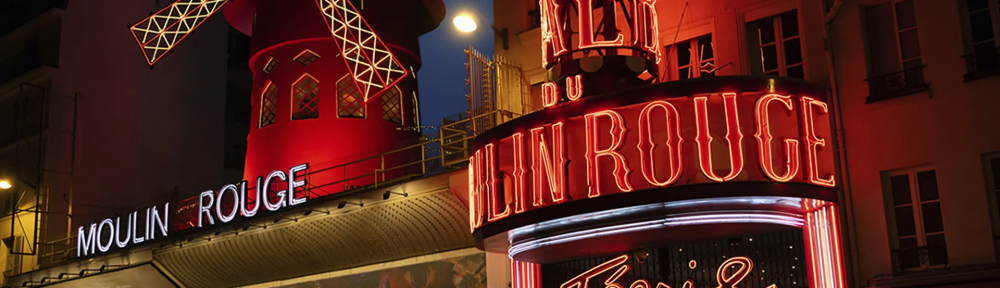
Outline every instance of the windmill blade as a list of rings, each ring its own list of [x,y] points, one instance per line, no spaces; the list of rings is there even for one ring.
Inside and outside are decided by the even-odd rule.
[[[171,50],[187,36],[229,1],[227,0],[178,0],[157,12],[130,27],[132,33],[143,52],[150,67],[161,59],[163,55]]]
[[[371,28],[362,16],[348,0],[316,0],[317,4],[323,13],[325,20],[354,80],[355,84],[364,97],[364,103],[379,96],[412,72],[403,68],[401,64]]]

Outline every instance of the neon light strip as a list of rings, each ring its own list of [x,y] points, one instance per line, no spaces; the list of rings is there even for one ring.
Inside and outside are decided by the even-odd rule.
[[[179,0],[131,26],[130,30],[142,50],[147,62],[151,66],[161,59],[163,55],[170,51],[223,6],[229,0]]]
[[[363,94],[365,103],[380,95],[409,75],[410,71],[404,68],[397,58],[379,38],[356,8],[347,0],[315,0],[320,9],[343,58],[346,63],[358,89]]]
[[[806,208],[810,210],[806,215],[806,228],[808,257],[811,265],[810,270],[814,287],[821,288],[838,288],[845,287],[841,249],[841,244],[839,239],[836,206],[825,202],[814,200],[806,200]]]
[[[687,200],[650,204],[605,210],[545,221],[516,228],[510,231],[508,240],[540,230],[544,230],[559,226],[570,225],[585,221],[598,221],[609,218],[618,217],[624,215],[640,213],[645,213],[649,211],[660,209],[669,209],[690,208],[708,204],[727,205],[757,205],[780,206],[792,210],[802,209],[802,199],[793,197],[780,197],[762,196],[760,197],[723,197],[719,198]]]
[[[805,223],[801,216],[791,213],[768,211],[745,212],[741,211],[732,213],[720,212],[702,213],[698,212],[673,215],[662,219],[609,226],[573,232],[515,243],[508,249],[508,254],[511,259],[518,254],[547,246],[576,241],[585,239],[648,230],[660,229],[679,226],[715,224],[738,223],[773,224],[797,227],[802,227]]]

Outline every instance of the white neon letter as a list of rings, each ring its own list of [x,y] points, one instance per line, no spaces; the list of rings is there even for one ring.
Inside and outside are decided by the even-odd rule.
[[[89,228],[89,232],[88,234],[83,225],[78,228],[78,238],[77,257],[85,256],[88,254],[95,254],[96,245],[96,234],[97,224],[91,224]]]
[[[215,204],[215,209],[216,213],[221,223],[227,223],[234,219],[239,210],[238,207],[241,206],[240,199],[241,198],[238,194],[238,189],[236,185],[232,184],[228,184],[221,188],[219,193],[218,198]],[[227,216],[222,213],[222,208],[223,204],[222,200],[224,197],[226,191],[231,191],[233,196],[234,201],[234,205],[231,211]]]
[[[132,236],[133,244],[138,244],[144,242],[145,240],[143,236],[140,236],[138,229],[137,231],[138,219],[138,212],[136,211],[132,213],[132,217],[135,221],[131,221],[131,227],[133,238]],[[148,219],[148,213],[147,216],[146,221],[148,222],[149,218]]]
[[[260,194],[260,190],[262,179],[259,175],[257,178],[257,187],[255,190],[254,204],[252,209],[248,210],[247,211],[247,207],[249,199],[248,200],[246,185],[247,187],[247,181],[242,181],[240,185],[241,192],[242,198],[240,207],[243,217],[252,217],[256,214],[259,209],[261,201]]]
[[[124,242],[120,237],[121,231],[120,231],[122,227],[120,219],[122,217],[116,217],[115,224],[114,236],[116,244],[119,248],[123,248],[128,245],[131,239],[131,226],[133,225],[134,221],[132,214],[129,214],[128,221],[125,226],[126,230]]]
[[[288,206],[292,206],[304,203],[307,201],[307,196],[300,198],[295,198],[295,194],[296,188],[306,186],[306,180],[304,179],[296,181],[295,178],[295,174],[300,171],[308,170],[308,163],[304,163],[293,167],[289,169],[288,176]]]
[[[154,232],[150,232],[150,236],[151,237],[147,238],[151,240],[155,238],[155,229],[157,225],[161,232],[162,236],[166,237],[168,233],[168,225],[167,227],[169,212],[169,201],[164,207],[163,217],[161,218],[158,213],[157,208],[154,206],[152,210],[153,218],[152,224]],[[199,222],[200,225],[200,219]]]
[[[277,170],[272,172],[266,177],[263,185],[264,189],[262,195],[263,200],[265,208],[270,211],[275,211],[281,208],[285,205],[285,198],[286,190],[275,191],[275,195],[280,196],[280,200],[272,204],[269,200],[269,195],[270,193],[269,188],[272,178],[278,178],[282,181],[287,180],[286,176],[284,172],[280,170]]]
[[[100,252],[107,252],[112,245],[115,240],[114,238],[116,233],[111,231],[107,234],[109,235],[108,239],[104,245],[100,242],[100,237],[103,233],[102,232],[106,223],[109,228],[107,229],[115,229],[114,222],[109,218],[105,218],[107,219],[102,220],[98,226],[97,231],[97,247]]]
[[[201,192],[199,199],[198,223],[198,227],[202,227],[203,223],[203,215],[207,216],[210,225],[214,225],[214,219],[209,211],[214,202],[214,191],[210,190]],[[207,205],[204,201],[207,195],[208,202]],[[155,213],[155,206],[153,215]],[[150,237],[151,240],[153,237]]]

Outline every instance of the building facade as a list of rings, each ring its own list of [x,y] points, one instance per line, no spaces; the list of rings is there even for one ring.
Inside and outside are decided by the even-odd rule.
[[[995,63],[996,4],[988,1],[656,1],[660,41],[663,52],[658,83],[692,78],[734,75],[771,75],[798,78],[825,86],[831,98],[831,113],[836,128],[833,136],[841,170],[837,175],[843,212],[843,238],[850,285],[860,287],[892,287],[968,285],[960,287],[992,287],[996,284],[997,255],[996,236],[997,215],[995,169],[996,134],[991,127],[994,103],[991,95]],[[495,1],[496,26],[511,29],[509,50],[496,49],[508,60],[523,68],[531,85],[534,103],[540,103],[546,72],[542,65],[544,8],[534,1],[521,2]]]
[[[73,130],[72,136],[49,136],[43,151],[47,185],[72,192],[27,192],[50,203],[70,195],[63,208],[73,221],[23,220],[37,225],[6,236],[35,237],[60,259],[44,260],[5,242],[6,251],[22,251],[17,270],[5,274],[9,286],[147,285],[154,287],[539,287],[550,288],[625,287],[994,287],[1000,284],[1000,188],[1000,135],[992,127],[999,59],[995,42],[1000,32],[1000,6],[993,0],[733,0],[729,1],[495,0],[494,15],[498,56],[469,55],[469,118],[445,123],[437,136],[428,138],[406,129],[418,114],[413,71],[420,68],[415,36],[437,27],[444,10],[436,1],[407,2],[420,25],[399,29],[401,18],[370,1],[299,1],[285,6],[273,1],[232,1],[175,50],[152,57],[156,43],[138,39],[135,22],[171,4],[140,2],[97,22],[93,18],[118,2],[58,5],[2,37],[0,44],[26,48],[23,34],[58,39],[58,63],[40,62],[4,81],[3,109],[25,109],[26,89],[41,86],[50,100],[47,130]],[[371,31],[389,31],[381,39],[403,73],[360,84],[356,72],[339,63],[366,58],[325,46],[359,34],[326,34],[323,17],[303,20],[311,29],[289,29],[281,26],[316,4],[329,21],[360,21],[337,13],[360,11]],[[378,136],[350,144],[326,132],[354,131]],[[0,173],[35,180],[18,162]],[[22,152],[23,132],[1,143]],[[21,112],[6,130],[27,132]],[[113,210],[83,205],[107,202]],[[50,171],[72,166],[69,176]],[[372,82],[390,89],[364,90]],[[78,100],[78,114],[65,112]],[[153,192],[132,194],[136,186]]]

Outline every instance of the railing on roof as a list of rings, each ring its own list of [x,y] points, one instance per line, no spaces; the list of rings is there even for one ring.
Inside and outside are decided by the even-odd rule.
[[[475,136],[493,127],[531,112],[531,101],[526,78],[522,70],[499,56],[489,59],[471,49],[466,51],[468,58],[467,68],[470,73],[468,99],[471,111],[443,119],[436,138],[424,135],[417,143],[379,154],[340,163],[323,163],[311,164],[305,175],[308,184],[304,192],[311,200],[343,193],[383,187],[426,175],[431,175],[452,169],[460,169],[471,155],[471,142]],[[197,227],[197,214],[198,196],[171,202],[174,214],[170,218],[170,232],[177,232]],[[46,258],[46,267],[68,261],[75,257],[76,245],[76,235],[40,244],[39,258]],[[256,188],[252,181],[248,185],[247,190]],[[252,206],[257,199],[247,199]],[[328,181],[313,181],[313,179],[331,179]]]

